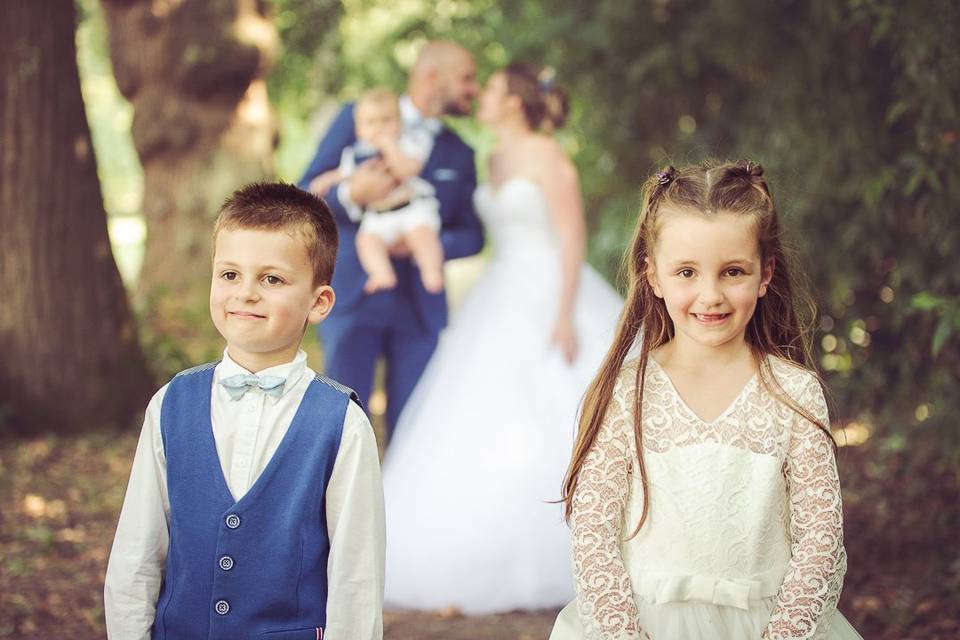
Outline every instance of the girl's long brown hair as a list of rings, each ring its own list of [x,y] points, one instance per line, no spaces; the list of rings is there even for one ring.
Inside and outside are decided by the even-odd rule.
[[[660,218],[671,210],[697,211],[706,216],[727,213],[750,216],[754,219],[762,265],[773,259],[773,275],[765,296],[758,299],[757,307],[747,327],[745,338],[757,362],[760,380],[764,387],[792,409],[830,435],[829,428],[785,393],[763,356],[774,356],[814,371],[811,342],[815,308],[799,272],[794,266],[794,256],[782,240],[777,212],[761,165],[743,160],[730,163],[707,162],[679,170],[669,166],[649,178],[644,186],[642,207],[625,265],[628,288],[625,310],[620,319],[614,341],[585,395],[572,459],[564,480],[562,498],[569,521],[580,469],[598,434],[608,409],[616,382],[628,354],[639,339],[640,353],[635,382],[633,426],[643,496],[643,510],[632,536],[638,533],[649,515],[648,485],[643,452],[642,397],[649,353],[673,339],[674,329],[663,300],[656,296],[646,277],[647,257],[651,260]]]

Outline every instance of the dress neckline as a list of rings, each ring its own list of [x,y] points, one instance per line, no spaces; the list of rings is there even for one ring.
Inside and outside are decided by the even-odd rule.
[[[496,184],[492,181],[488,181],[484,184],[487,188],[495,197],[500,195],[505,190],[513,183],[526,183],[533,187],[538,191],[542,191],[541,185],[533,179],[529,177],[520,175],[516,175],[507,178]]]
[[[719,423],[727,417],[736,409],[747,392],[756,383],[759,374],[756,370],[722,412],[712,419],[708,421],[703,418],[695,411],[690,406],[680,393],[672,379],[660,363],[651,355],[648,355],[648,359],[660,373],[666,381],[673,394],[681,408],[700,424],[708,427],[712,427]]]

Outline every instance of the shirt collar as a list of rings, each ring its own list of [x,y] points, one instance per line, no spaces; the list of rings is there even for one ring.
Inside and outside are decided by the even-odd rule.
[[[444,125],[439,118],[425,118],[420,111],[414,104],[409,95],[405,94],[399,98],[399,105],[403,122],[406,128],[421,128],[427,131],[433,136],[439,134]]]
[[[282,377],[286,379],[281,397],[289,391],[300,379],[304,374],[306,370],[307,354],[301,349],[297,351],[292,361],[258,371],[255,375],[268,375]],[[252,372],[243,367],[230,358],[228,348],[224,350],[222,360],[216,368],[216,381],[220,380],[236,374],[251,374]]]

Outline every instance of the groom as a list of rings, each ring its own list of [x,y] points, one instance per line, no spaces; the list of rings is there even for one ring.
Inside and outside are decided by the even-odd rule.
[[[374,158],[360,165],[351,177],[322,195],[334,212],[341,238],[332,285],[339,296],[334,311],[318,329],[324,347],[325,373],[355,390],[366,404],[372,389],[376,361],[382,354],[386,360],[387,429],[390,433],[435,348],[439,333],[448,321],[445,292],[431,294],[424,289],[408,249],[402,241],[390,248],[398,283],[396,288],[367,295],[362,290],[367,277],[356,254],[355,239],[364,206],[385,197],[398,183],[381,160]],[[478,91],[475,66],[470,53],[455,43],[435,40],[423,46],[409,78],[407,93],[400,98],[404,128],[421,128],[433,135],[433,149],[420,175],[434,186],[440,205],[440,237],[445,259],[461,258],[481,251],[484,236],[471,201],[476,181],[473,151],[455,134],[444,126],[439,116],[468,116]],[[353,104],[346,104],[331,125],[298,186],[311,191],[311,183],[319,174],[338,167],[343,149],[355,142]]]

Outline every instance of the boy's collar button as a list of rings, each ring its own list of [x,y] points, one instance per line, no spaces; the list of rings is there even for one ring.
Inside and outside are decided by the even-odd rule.
[[[240,517],[236,514],[229,514],[225,519],[226,526],[230,529],[238,529],[241,523]]]

